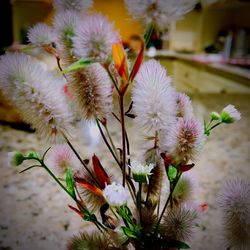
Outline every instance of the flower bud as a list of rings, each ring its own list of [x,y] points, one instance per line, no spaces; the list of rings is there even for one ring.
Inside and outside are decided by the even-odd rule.
[[[221,117],[219,113],[217,112],[211,112],[210,115],[211,119],[214,120],[219,120]]]
[[[25,158],[22,153],[21,153],[17,151],[15,152],[9,152],[8,155],[8,162],[10,166],[18,166],[22,164],[25,159]]]

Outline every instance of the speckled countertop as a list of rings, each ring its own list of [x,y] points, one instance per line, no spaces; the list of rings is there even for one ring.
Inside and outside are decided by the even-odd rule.
[[[46,148],[37,135],[12,129],[6,126],[0,127],[1,135],[1,148],[0,155],[1,159],[0,184],[1,201],[0,206],[0,250],[61,250],[66,249],[67,239],[81,230],[87,229],[91,230],[87,223],[83,222],[79,217],[67,208],[67,204],[73,204],[42,169],[36,169],[22,174],[15,168],[7,167],[7,152],[15,150],[26,152],[30,150],[37,150],[41,152]],[[201,219],[202,229],[198,229],[197,233],[190,244],[193,250],[201,250],[222,249],[220,243],[221,216],[217,208],[217,196],[220,188],[225,180],[235,176],[240,176],[250,180],[250,156],[249,152],[250,146],[250,135],[249,131],[250,123],[249,95],[201,95],[192,97],[196,114],[202,119],[209,111],[220,110],[229,103],[234,104],[242,113],[242,120],[236,124],[215,130],[212,136],[206,144],[204,149],[196,163],[195,168],[189,172],[196,181],[195,197],[196,202],[201,203],[205,202],[209,205],[207,211]],[[73,136],[73,142],[84,157],[89,157],[93,151],[97,152],[105,166],[109,166],[113,176],[117,173],[112,164],[112,160],[108,153],[102,145],[95,149],[87,147],[86,138],[78,131]],[[139,155],[141,142],[140,134],[136,128],[132,134],[133,123],[129,121],[127,125],[130,138],[133,138],[131,145],[135,155]],[[119,127],[115,127],[115,122],[111,122],[111,131],[117,140],[121,139],[118,137]]]

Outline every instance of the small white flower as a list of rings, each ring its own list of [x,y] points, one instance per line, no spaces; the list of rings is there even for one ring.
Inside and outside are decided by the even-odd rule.
[[[114,182],[111,184],[106,186],[103,192],[104,197],[110,206],[113,206],[117,207],[122,206],[126,204],[128,199],[128,191],[121,185]]]
[[[241,113],[232,105],[231,104],[227,105],[222,111],[221,114],[221,118],[222,122],[227,123],[232,123],[236,121],[239,121],[241,118]]]
[[[155,166],[155,164],[151,163],[148,165],[144,165],[137,161],[132,161],[130,166],[133,176],[134,180],[138,182],[143,182],[147,181],[148,183],[148,175],[150,175],[152,174],[151,171]]]

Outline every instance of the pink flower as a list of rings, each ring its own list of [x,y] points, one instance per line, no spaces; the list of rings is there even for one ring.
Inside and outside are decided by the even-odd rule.
[[[187,94],[177,92],[176,94],[177,110],[177,117],[188,118],[194,117],[193,116],[193,110],[190,98],[186,95]]]
[[[219,204],[224,217],[223,216],[224,228],[224,235],[223,233],[226,248],[239,249],[249,249],[250,243],[250,182],[244,179],[236,178],[237,179],[230,180],[226,182],[221,191],[219,198]]]
[[[186,119],[184,118],[179,118],[175,125],[171,127],[170,131],[165,133],[165,135],[162,131],[160,138],[160,145],[162,150],[167,152],[167,154],[171,157],[174,164],[177,165],[182,164],[186,164],[188,161],[193,159],[197,153],[201,149],[203,142],[203,128],[199,122],[193,118]]]

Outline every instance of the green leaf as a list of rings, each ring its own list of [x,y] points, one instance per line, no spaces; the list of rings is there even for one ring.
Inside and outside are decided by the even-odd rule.
[[[177,169],[175,167],[171,166],[169,166],[167,170],[168,179],[170,180],[171,183],[176,177],[177,175]]]
[[[74,63],[69,66],[62,71],[61,70],[61,74],[64,74],[75,70],[84,68],[92,63],[93,62],[89,59],[88,58],[86,59],[81,58],[81,59]]]
[[[149,24],[144,35],[144,41],[146,49],[148,44],[154,29],[154,26],[151,24]]]
[[[183,242],[176,240],[171,240],[167,242],[168,247],[180,249],[190,249],[190,246],[187,244]]]
[[[137,239],[138,237],[134,231],[134,230],[131,229],[127,227],[122,227],[123,233],[129,238],[133,238]]]
[[[67,189],[72,197],[75,198],[76,198],[75,190],[74,188],[74,184],[73,180],[72,171],[71,169],[67,169],[66,174],[66,185]]]

